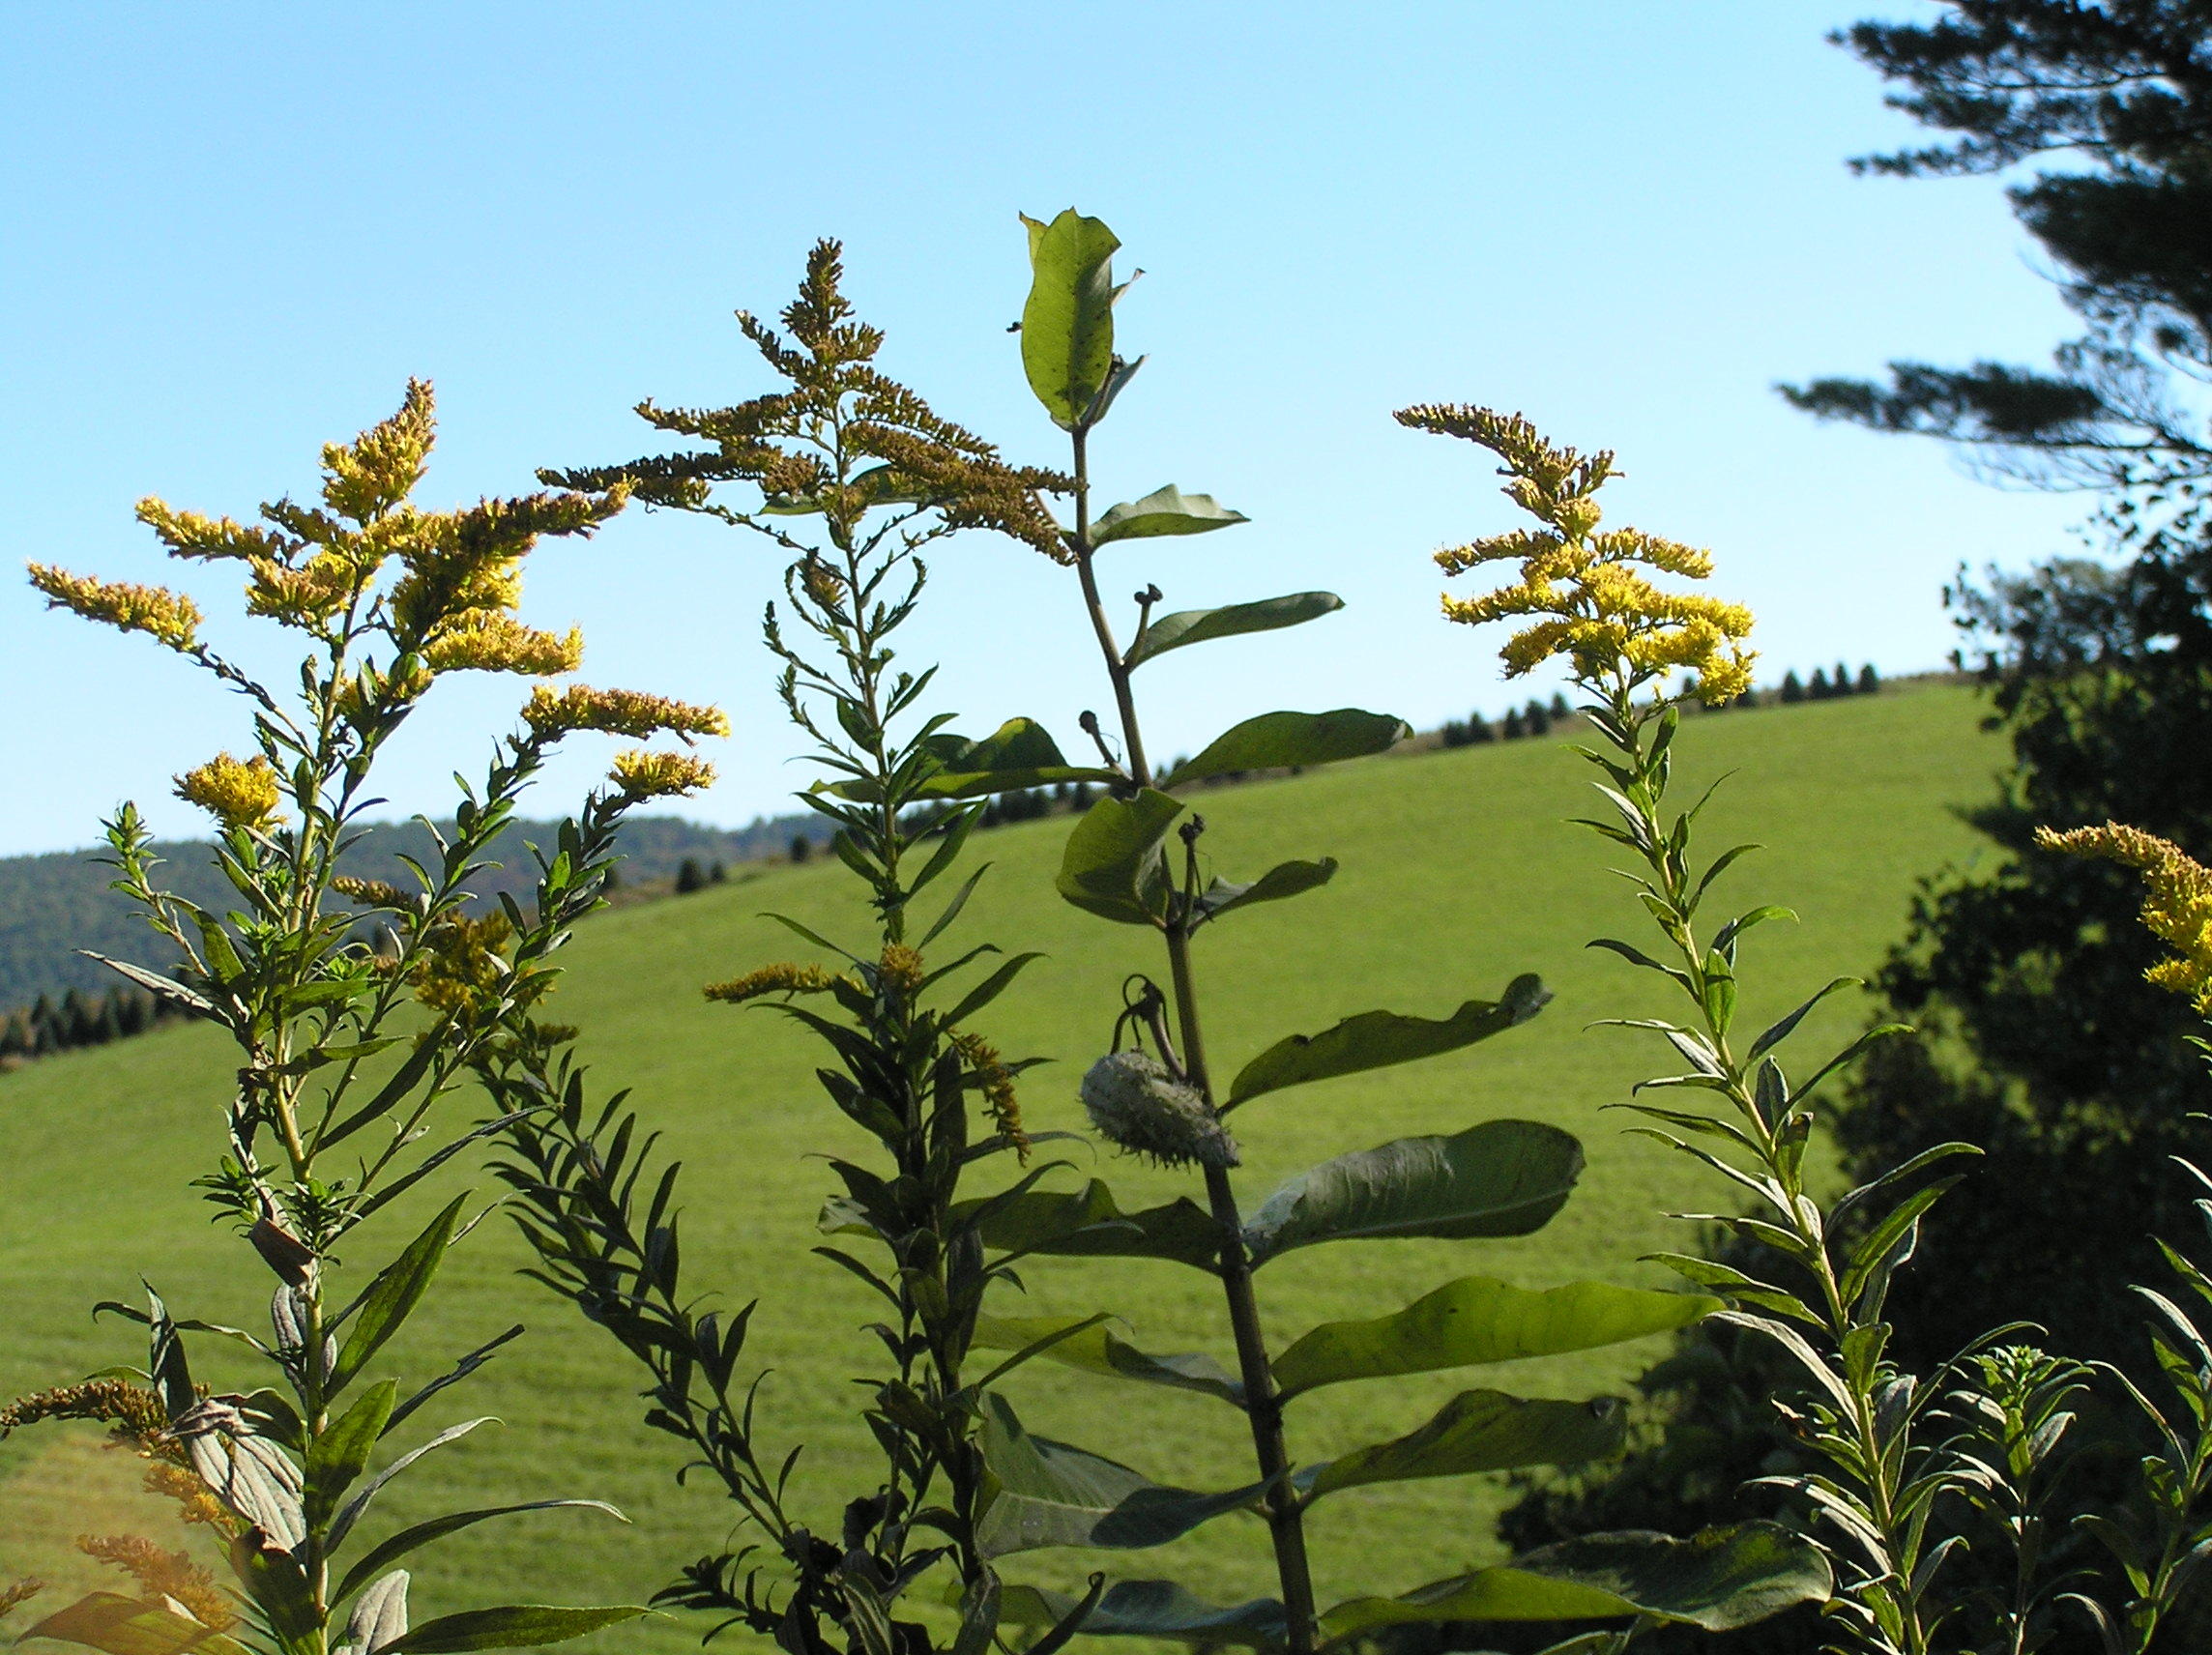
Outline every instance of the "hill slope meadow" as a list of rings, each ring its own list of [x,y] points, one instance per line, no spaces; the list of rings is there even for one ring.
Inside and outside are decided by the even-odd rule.
[[[1260,1284],[1271,1339],[1280,1344],[1322,1319],[1379,1314],[1455,1275],[1491,1271],[1534,1287],[1585,1276],[1659,1286],[1673,1279],[1637,1257],[1690,1238],[1666,1213],[1727,1203],[1719,1182],[1600,1113],[1662,1061],[1631,1033],[1586,1024],[1658,1008],[1641,973],[1583,944],[1595,934],[1635,935],[1642,915],[1592,836],[1563,820],[1587,809],[1583,765],[1554,740],[1380,760],[1205,796],[1208,846],[1223,873],[1245,876],[1284,857],[1337,855],[1344,870],[1324,891],[1227,918],[1201,942],[1211,1045],[1225,1073],[1274,1038],[1379,1006],[1435,1017],[1536,970],[1558,995],[1535,1024],[1449,1058],[1276,1094],[1237,1116],[1247,1203],[1329,1153],[1509,1115],[1555,1122],[1583,1137],[1590,1170],[1551,1228],[1519,1242],[1369,1242],[1303,1250],[1269,1266]],[[762,1391],[762,1431],[777,1446],[803,1441],[797,1498],[828,1528],[867,1463],[850,1380],[873,1364],[863,1289],[806,1251],[830,1176],[810,1154],[862,1147],[811,1080],[815,1052],[783,1018],[705,1003],[699,985],[792,954],[793,936],[758,915],[775,908],[834,938],[867,935],[841,867],[816,862],[688,898],[604,913],[578,935],[556,1015],[580,1024],[598,1087],[626,1086],[683,1161],[686,1272],[733,1305],[760,1298],[749,1359],[774,1371]],[[515,1275],[523,1250],[496,1215],[457,1249],[435,1294],[383,1365],[417,1382],[514,1321],[530,1331],[435,1414],[501,1416],[393,1487],[383,1522],[567,1493],[613,1499],[633,1521],[555,1511],[481,1525],[418,1557],[417,1615],[490,1601],[636,1601],[728,1535],[732,1511],[709,1487],[678,1488],[671,1444],[638,1425],[637,1376],[564,1304]],[[0,1395],[143,1356],[132,1327],[90,1321],[88,1306],[151,1279],[180,1314],[257,1325],[264,1288],[183,1182],[214,1160],[227,1059],[216,1031],[190,1026],[41,1061],[0,1079]],[[1931,689],[1688,721],[1677,749],[1688,785],[1733,770],[1703,828],[1708,852],[1744,838],[1769,847],[1728,876],[1727,902],[1786,901],[1803,922],[1763,927],[1747,950],[1747,1019],[1778,1014],[1833,974],[1870,971],[1901,925],[1914,878],[1976,852],[1950,806],[1985,796],[2000,754],[1965,690]],[[1032,1128],[1079,1128],[1076,1078],[1106,1043],[1124,974],[1157,968],[1150,934],[1095,923],[1052,894],[1065,818],[1002,828],[974,841],[995,866],[948,941],[1045,950],[986,1028],[1006,1052],[1053,1058],[1024,1087]],[[136,1492],[136,1466],[87,1433],[42,1428],[0,1445],[0,1573],[87,1582],[67,1536],[130,1529],[176,1540],[164,1509]],[[1239,1419],[1208,1397],[1091,1380],[1036,1363],[1007,1381],[1033,1430],[1074,1438],[1184,1486],[1228,1487],[1248,1479]],[[1459,1479],[1351,1492],[1315,1514],[1323,1601],[1359,1589],[1404,1589],[1494,1553],[1495,1483]],[[1293,1408],[1293,1452],[1309,1460],[1402,1433],[1470,1382],[1567,1398],[1619,1385],[1659,1351],[1653,1343],[1573,1358],[1318,1392]],[[1033,1312],[1115,1311],[1150,1350],[1228,1352],[1211,1281],[1166,1263],[1034,1262],[1024,1269]],[[1117,1578],[1176,1575],[1222,1602],[1271,1588],[1258,1521],[1233,1516],[1157,1553],[1104,1559]],[[1063,1144],[1065,1181],[1095,1173],[1140,1203],[1180,1193],[1178,1176]],[[699,1628],[668,1619],[596,1640],[607,1650],[687,1647]],[[1067,1585],[1101,1560],[1047,1551],[1011,1559],[1013,1576]],[[1806,1050],[1846,1036],[1867,1006],[1845,995],[1813,1021]],[[202,1377],[227,1377],[212,1349]]]

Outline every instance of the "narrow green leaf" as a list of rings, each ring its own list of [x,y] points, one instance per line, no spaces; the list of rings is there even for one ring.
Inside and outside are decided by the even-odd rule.
[[[1753,1062],[1783,1041],[1825,999],[1843,988],[1862,986],[1862,979],[1850,975],[1833,979],[1797,1007],[1761,1033],[1750,1048],[1746,1061]]]
[[[1130,1467],[1073,1446],[1028,1434],[1003,1394],[986,1394],[978,1441],[986,1464],[1000,1487],[977,1524],[976,1546],[986,1557],[1055,1545],[1132,1550],[1166,1544],[1213,1518],[1253,1504],[1267,1488],[1263,1483],[1216,1495],[1159,1485]]]
[[[1681,1327],[1724,1308],[1719,1298],[1583,1282],[1542,1291],[1522,1290],[1495,1278],[1468,1277],[1439,1288],[1399,1312],[1369,1320],[1323,1323],[1293,1343],[1273,1364],[1278,1385],[1287,1396],[1342,1381],[1476,1365],[1598,1348]]]
[[[1197,1391],[1242,1407],[1243,1387],[1211,1357],[1199,1352],[1158,1356],[1141,1350],[1089,1317],[999,1317],[978,1315],[971,1343],[981,1349],[1017,1350],[1026,1349],[1064,1328],[1093,1322],[1039,1350],[1040,1357],[1093,1374]]]
[[[1528,1400],[1481,1388],[1460,1394],[1418,1430],[1391,1441],[1360,1449],[1298,1472],[1294,1484],[1311,1500],[1343,1489],[1365,1485],[1504,1470],[1535,1466],[1568,1466],[1616,1455],[1625,1441],[1627,1404],[1611,1396],[1584,1402]]]
[[[1289,1180],[1266,1201],[1244,1228],[1245,1244],[1255,1267],[1295,1247],[1331,1240],[1416,1236],[1455,1238],[1514,1236],[1539,1230],[1564,1204],[1585,1164],[1581,1145],[1572,1135],[1545,1123],[1509,1119],[1485,1122],[1457,1135],[1408,1138],[1335,1158]]]
[[[1334,858],[1324,858],[1318,861],[1295,860],[1276,865],[1251,884],[1237,885],[1216,879],[1197,901],[1199,923],[1251,905],[1291,898],[1328,884],[1340,866]]]
[[[579,1608],[516,1604],[470,1611],[436,1618],[416,1628],[379,1651],[377,1655],[458,1655],[462,1652],[492,1648],[528,1647],[568,1640],[652,1612],[642,1605]]]
[[[1532,1018],[1552,997],[1537,976],[1526,973],[1512,980],[1498,1002],[1469,1001],[1446,1019],[1433,1020],[1379,1011],[1355,1015],[1316,1036],[1292,1035],[1264,1051],[1241,1069],[1232,1085],[1228,1108],[1278,1089],[1436,1056],[1470,1045]]]
[[[1047,224],[1023,217],[1029,235],[1033,283],[1021,319],[1021,355],[1028,383],[1056,424],[1071,431],[1080,423],[1108,378],[1113,364],[1113,286],[1110,258],[1121,244],[1103,221],[1083,217],[1070,207]]]
[[[334,1368],[331,1388],[334,1394],[343,1388],[383,1345],[398,1330],[426,1292],[437,1271],[468,1196],[457,1197],[371,1284]]]
[[[1168,652],[1187,645],[1297,625],[1343,608],[1343,600],[1327,592],[1307,592],[1213,609],[1179,611],[1161,616],[1148,624],[1128,648],[1123,662],[1130,669]]]
[[[385,1539],[351,1567],[331,1601],[338,1605],[378,1577],[392,1563],[429,1543],[476,1524],[503,1516],[551,1509],[591,1509],[604,1512],[620,1522],[628,1522],[617,1507],[598,1500],[570,1498],[542,1500],[453,1513],[413,1525]]]
[[[1091,525],[1091,541],[1094,548],[1121,539],[1199,534],[1249,521],[1242,513],[1221,507],[1209,494],[1186,495],[1170,483],[1134,502],[1120,503],[1102,513]],[[1295,621],[1284,620],[1271,624],[1293,624]]]
[[[1091,805],[1069,835],[1057,884],[1058,892],[1069,903],[1100,916],[1124,923],[1159,924],[1166,915],[1171,885],[1162,849],[1170,828],[1186,806],[1162,792],[1146,789],[1130,799],[1104,797]]]
[[[366,1391],[336,1420],[309,1443],[305,1465],[304,1507],[310,1530],[320,1531],[341,1496],[364,1469],[396,1403],[397,1379],[385,1379]]]
[[[1285,1641],[1287,1622],[1281,1602],[1264,1597],[1223,1609],[1205,1603],[1177,1582],[1166,1581],[1127,1581],[1116,1582],[1081,1621],[1080,1635],[1140,1637],[1209,1646],[1226,1645],[1267,1651],[1279,1649]],[[1078,1599],[1046,1588],[1009,1583],[1003,1587],[1001,1620],[1004,1625],[1041,1630],[1060,1624],[1079,1607]]]
[[[1646,1615],[1720,1633],[1749,1625],[1801,1603],[1826,1601],[1834,1586],[1825,1554],[1809,1540],[1769,1522],[1706,1529],[1685,1540],[1644,1531],[1589,1535],[1544,1548],[1503,1564],[1432,1583],[1396,1599],[1364,1598],[1338,1605],[1322,1617],[1324,1640],[1333,1644],[1394,1624],[1439,1621],[1595,1619]]]
[[[1245,720],[1214,740],[1197,756],[1158,780],[1164,790],[1234,772],[1321,765],[1381,753],[1411,734],[1410,726],[1397,717],[1349,708],[1321,713],[1276,711]]]

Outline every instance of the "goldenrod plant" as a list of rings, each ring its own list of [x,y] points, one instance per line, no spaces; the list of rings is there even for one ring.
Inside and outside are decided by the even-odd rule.
[[[1262,1334],[1261,1271],[1301,1246],[1422,1236],[1474,1240],[1538,1232],[1568,1199],[1584,1163],[1580,1143],[1557,1126],[1516,1118],[1442,1122],[1442,1131],[1352,1151],[1300,1174],[1253,1205],[1236,1185],[1241,1145],[1290,1088],[1467,1048],[1527,1022],[1550,997],[1532,974],[1437,1017],[1364,1010],[1323,1031],[1266,1039],[1239,1064],[1215,1066],[1221,1033],[1205,1023],[1199,933],[1261,904],[1300,897],[1328,884],[1338,863],[1321,857],[1234,878],[1213,873],[1190,790],[1234,772],[1307,767],[1381,754],[1409,733],[1399,717],[1361,710],[1266,712],[1240,722],[1165,770],[1152,763],[1137,695],[1138,673],[1171,650],[1300,624],[1342,607],[1323,591],[1156,614],[1164,591],[1147,580],[1136,593],[1134,633],[1123,643],[1103,592],[1102,566],[1161,538],[1212,533],[1246,521],[1240,513],[1172,485],[1100,510],[1093,500],[1091,438],[1141,366],[1115,351],[1114,234],[1072,209],[1048,222],[1027,220],[1033,280],[1018,331],[1028,385],[1067,440],[1073,521],[1039,549],[1069,569],[1113,698],[1111,723],[1085,715],[1110,788],[1072,828],[1057,883],[1062,896],[1100,919],[1158,934],[1161,980],[1140,974],[1099,1025],[1112,1046],[1082,1077],[1081,1097],[1094,1130],[1120,1148],[1187,1172],[1199,1196],[1132,1212],[1098,1179],[1077,1192],[1027,1191],[999,1205],[983,1234],[999,1245],[1045,1254],[1135,1257],[1206,1272],[1217,1281],[1234,1370],[1204,1354],[1150,1355],[1106,1330],[1103,1318],[1007,1318],[995,1331],[1006,1346],[1121,1380],[1170,1385],[1237,1413],[1252,1445],[1252,1480],[1228,1491],[1180,1490],[1078,1447],[1028,1434],[1004,1394],[987,1396],[983,1449],[999,1489],[986,1516],[987,1550],[1150,1548],[1234,1511],[1262,1512],[1282,1595],[1220,1609],[1163,1580],[1121,1580],[1090,1606],[1076,1594],[1008,1590],[1006,1618],[1029,1624],[1306,1653],[1420,1622],[1586,1619],[1615,1623],[1571,1647],[1615,1651],[1646,1625],[1737,1626],[1829,1589],[1825,1562],[1800,1539],[1762,1524],[1678,1540],[1652,1534],[1600,1535],[1388,1597],[1364,1593],[1323,1609],[1307,1557],[1305,1526],[1317,1504],[1349,1488],[1601,1458],[1619,1448],[1624,1419],[1618,1399],[1531,1400],[1486,1387],[1464,1392],[1396,1439],[1300,1464],[1289,1433],[1296,1399],[1322,1387],[1596,1348],[1681,1326],[1720,1307],[1716,1298],[1583,1281],[1538,1292],[1488,1275],[1463,1275],[1405,1304],[1392,1291],[1372,1318],[1324,1324],[1270,1351]]]
[[[1749,611],[1704,594],[1662,589],[1652,574],[1704,580],[1713,567],[1707,553],[1632,529],[1602,529],[1596,494],[1614,471],[1611,452],[1584,453],[1547,442],[1524,418],[1470,406],[1418,406],[1397,416],[1407,426],[1472,442],[1497,455],[1508,479],[1503,492],[1537,524],[1437,554],[1448,574],[1501,561],[1518,564],[1519,581],[1479,598],[1445,597],[1446,618],[1459,623],[1525,622],[1500,652],[1509,677],[1557,656],[1566,659],[1597,742],[1578,750],[1603,773],[1596,786],[1614,815],[1586,823],[1631,860],[1625,874],[1662,940],[1658,955],[1612,937],[1592,943],[1663,978],[1688,1002],[1688,1020],[1620,1020],[1663,1038],[1684,1067],[1637,1089],[1717,1100],[1719,1112],[1636,1100],[1623,1105],[1654,1123],[1640,1130],[1701,1161],[1754,1198],[1755,1213],[1709,1216],[1778,1261],[1765,1278],[1713,1261],[1670,1253],[1664,1261],[1732,1305],[1723,1319],[1761,1334],[1789,1354],[1809,1389],[1784,1406],[1794,1434],[1820,1457],[1819,1471],[1786,1480],[1816,1511],[1842,1582],[1832,1609],[1848,1648],[1920,1655],[1934,1647],[1945,1602],[1936,1575],[1953,1542],[1929,1527],[1939,1499],[1964,1488],[1962,1465],[1943,1450],[1927,1417],[1945,1393],[1887,1360],[1881,1307],[1892,1274],[1912,1256],[1921,1217],[1956,1177],[1921,1176],[1972,1147],[1946,1143],[1825,1205],[1807,1169],[1818,1086],[1897,1027],[1872,1028],[1795,1083],[1785,1074],[1778,1050],[1819,1003],[1858,980],[1842,976],[1746,1041],[1736,1028],[1741,943],[1757,925],[1793,916],[1781,906],[1758,905],[1707,929],[1702,916],[1720,878],[1753,846],[1734,846],[1700,866],[1693,832],[1703,798],[1685,810],[1671,803],[1672,748],[1679,724],[1674,673],[1695,674],[1696,693],[1717,705],[1749,683]]]
[[[273,1286],[269,1328],[261,1333],[176,1317],[150,1289],[145,1309],[104,1305],[149,1329],[148,1365],[37,1394],[0,1411],[0,1435],[44,1419],[100,1421],[147,1461],[147,1484],[221,1541],[237,1583],[230,1594],[130,1536],[93,1542],[139,1589],[89,1594],[26,1630],[118,1655],[401,1655],[553,1642],[633,1618],[640,1608],[509,1605],[409,1623],[407,1558],[435,1540],[491,1519],[564,1508],[620,1518],[598,1500],[549,1497],[445,1514],[372,1538],[376,1498],[396,1476],[486,1422],[467,1419],[402,1447],[428,1423],[421,1414],[522,1331],[509,1328],[424,1382],[379,1375],[387,1346],[434,1286],[442,1261],[471,1227],[467,1191],[448,1197],[418,1234],[386,1238],[395,1205],[488,1135],[485,1127],[452,1131],[438,1106],[510,1020],[554,986],[553,954],[597,899],[623,814],[641,799],[683,793],[708,779],[705,762],[683,750],[628,750],[540,863],[534,906],[471,904],[471,889],[524,790],[571,733],[721,735],[720,712],[649,696],[541,684],[436,839],[441,853],[392,885],[340,871],[362,831],[381,753],[444,676],[463,672],[563,676],[579,665],[581,635],[538,630],[516,618],[525,560],[541,537],[585,537],[625,506],[623,490],[544,492],[436,513],[412,503],[435,440],[431,387],[413,382],[397,414],[348,443],[325,447],[320,503],[276,502],[251,525],[142,502],[137,513],[178,560],[243,565],[247,614],[275,621],[304,642],[296,688],[265,685],[203,639],[201,611],[184,595],[32,566],[32,581],[55,607],[155,639],[242,696],[253,713],[248,757],[221,754],[178,777],[177,793],[215,818],[217,860],[238,906],[217,915],[163,889],[139,812],[126,804],[107,828],[117,885],[178,963],[161,970],[109,960],[127,978],[222,1027],[237,1046],[237,1089],[222,1112],[223,1154],[197,1184],[242,1237],[243,1258]],[[217,1392],[194,1377],[190,1350],[208,1340],[242,1348],[272,1381],[247,1392]]]
[[[996,1371],[975,1371],[984,1292],[1006,1271],[983,1247],[985,1226],[1008,1198],[963,1198],[970,1172],[993,1157],[1032,1158],[1014,1086],[1026,1063],[1003,1057],[976,1021],[1037,955],[948,941],[982,869],[954,878],[988,795],[1097,774],[1066,763],[1041,728],[1018,719],[979,741],[956,736],[925,699],[934,669],[904,666],[893,644],[923,595],[923,549],[960,529],[984,528],[1057,550],[1057,530],[1036,497],[1060,479],[1014,468],[874,366],[882,334],[853,318],[834,243],[814,248],[782,334],[747,314],[739,320],[782,388],[720,411],[639,410],[656,427],[711,446],[550,479],[709,514],[764,537],[790,561],[765,625],[787,715],[810,739],[821,783],[800,797],[834,827],[833,851],[864,887],[876,934],[852,945],[783,921],[828,960],[769,962],[704,990],[713,1002],[781,1010],[820,1037],[830,1062],[816,1073],[830,1103],[881,1154],[830,1158],[842,1188],[824,1211],[822,1255],[883,1299],[882,1362],[865,1379],[863,1413],[883,1457],[879,1480],[811,1525],[802,1514],[821,1495],[789,1487],[800,1454],[771,1450],[755,1427],[755,1379],[739,1372],[752,1308],[702,1312],[700,1285],[682,1267],[675,1164],[644,1180],[653,1143],[622,1097],[592,1107],[575,1065],[527,1030],[485,1068],[513,1152],[507,1169],[545,1279],[651,1371],[648,1419],[717,1476],[759,1542],[697,1561],[660,1598],[774,1637],[792,1654],[911,1655],[933,1645],[910,1595],[949,1579],[961,1614],[953,1649],[983,1655],[1000,1624],[988,1476],[977,1445]]]

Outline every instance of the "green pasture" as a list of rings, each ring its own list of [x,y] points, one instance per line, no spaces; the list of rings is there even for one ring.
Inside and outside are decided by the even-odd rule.
[[[1202,795],[1208,848],[1224,874],[1247,876],[1282,857],[1335,855],[1344,870],[1324,891],[1227,917],[1199,940],[1209,1046],[1223,1072],[1278,1036],[1379,1006],[1436,1017],[1534,970],[1558,996],[1535,1024],[1450,1058],[1269,1095],[1237,1116],[1247,1202],[1331,1152],[1512,1114],[1556,1123],[1583,1137],[1590,1166],[1578,1194],[1549,1230],[1518,1242],[1381,1242],[1305,1249],[1270,1264],[1259,1279],[1270,1336],[1279,1345],[1317,1321],[1390,1310],[1450,1276],[1489,1270],[1535,1287],[1580,1277],[1667,1285],[1638,1255],[1689,1238],[1665,1213],[1728,1202],[1727,1189],[1601,1112],[1664,1059],[1625,1031],[1585,1026],[1655,1008],[1648,980],[1585,940],[1636,933],[1644,915],[1592,835],[1563,820],[1586,810],[1583,765],[1552,740],[1385,759]],[[808,1039],[774,1013],[707,1004],[698,986],[792,954],[797,938],[758,915],[775,908],[834,938],[867,935],[842,867],[821,861],[597,916],[578,936],[553,1015],[582,1025],[597,1086],[626,1088],[682,1160],[686,1275],[732,1306],[759,1298],[750,1359],[771,1370],[759,1413],[771,1444],[804,1443],[797,1497],[828,1528],[870,1466],[850,1380],[873,1362],[863,1289],[807,1250],[830,1174],[809,1154],[868,1148],[817,1091]],[[419,1559],[416,1617],[487,1601],[641,1601],[684,1558],[722,1547],[732,1513],[712,1486],[677,1487],[673,1443],[638,1425],[637,1375],[564,1304],[516,1275],[522,1250],[497,1214],[471,1234],[385,1366],[417,1381],[514,1321],[529,1333],[433,1414],[500,1416],[393,1487],[384,1521],[568,1493],[612,1499],[632,1522],[557,1511],[478,1527]],[[184,1185],[216,1157],[228,1048],[214,1030],[195,1027],[46,1060],[0,1078],[0,1398],[142,1356],[136,1329],[88,1310],[152,1281],[180,1314],[258,1325],[263,1275]],[[1686,722],[1677,772],[1693,784],[1734,770],[1702,828],[1708,853],[1742,838],[1766,844],[1723,885],[1729,903],[1788,902],[1803,923],[1762,928],[1746,949],[1747,1021],[1781,1011],[1831,975],[1870,970],[1901,927],[1914,878],[1977,850],[1951,807],[1985,797],[2001,755],[1965,690],[1934,687]],[[1032,1128],[1078,1128],[1075,1079],[1106,1043],[1124,974],[1159,966],[1151,934],[1091,920],[1052,893],[1064,817],[979,834],[971,852],[995,865],[948,942],[1045,951],[984,1030],[1008,1054],[1051,1057],[1023,1089]],[[88,1581],[67,1539],[81,1531],[176,1533],[164,1508],[137,1494],[135,1466],[90,1433],[43,1428],[0,1445],[0,1575]],[[1031,1429],[1075,1439],[1184,1487],[1224,1487],[1249,1479],[1240,1418],[1211,1398],[1087,1379],[1036,1363],[1008,1381]],[[1316,1511],[1317,1566],[1324,1604],[1353,1590],[1403,1589],[1492,1553],[1493,1485],[1453,1480],[1351,1492]],[[1656,1350],[1631,1347],[1499,1373],[1332,1388],[1293,1405],[1293,1452],[1309,1460],[1406,1431],[1470,1381],[1559,1397],[1619,1386]],[[1211,1280],[1163,1263],[1030,1264],[1028,1313],[1116,1311],[1149,1350],[1228,1352]],[[1232,1517],[1160,1552],[1106,1558],[1117,1576],[1173,1574],[1221,1601],[1272,1589],[1258,1521]],[[1076,1145],[1048,1147],[1143,1203],[1180,1192],[1183,1180]],[[1011,1559],[1014,1575],[1066,1586],[1099,1564],[1098,1555],[1042,1552]],[[668,1620],[601,1636],[599,1647],[675,1650],[701,1629]],[[1798,1039],[1820,1054],[1865,1015],[1864,1002],[1842,996]]]

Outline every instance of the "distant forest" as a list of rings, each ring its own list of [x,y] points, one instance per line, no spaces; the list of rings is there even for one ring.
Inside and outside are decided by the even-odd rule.
[[[162,970],[170,963],[151,932],[107,886],[111,871],[94,859],[102,852],[87,850],[0,859],[0,1014],[31,1004],[42,995],[59,999],[71,989],[102,997],[118,981],[113,973],[74,951],[84,947]],[[673,880],[686,860],[703,865],[787,857],[797,836],[827,842],[819,818],[788,815],[735,829],[700,826],[675,817],[635,817],[622,829],[620,878],[624,886]],[[213,846],[201,840],[160,843],[163,881],[184,897],[221,911],[235,899],[212,864]],[[376,825],[349,858],[350,871],[409,886],[411,879],[394,857],[403,853],[427,861],[430,842],[421,823]],[[550,823],[517,822],[500,844],[501,871],[482,886],[486,899],[502,887],[520,893],[535,886],[535,869],[527,843],[551,844],[556,828]]]

